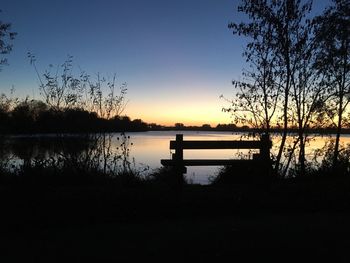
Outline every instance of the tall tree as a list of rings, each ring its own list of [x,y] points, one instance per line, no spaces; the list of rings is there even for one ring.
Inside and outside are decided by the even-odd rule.
[[[336,128],[336,134],[333,158],[333,169],[336,170],[339,153],[341,132],[344,124],[345,113],[349,105],[350,99],[350,58],[349,54],[350,50],[350,0],[333,0],[333,4],[327,8],[323,14],[316,18],[317,31],[316,35],[319,46],[319,57],[315,66],[324,77],[323,85],[332,95],[330,117]]]
[[[308,29],[304,26],[307,24],[307,16],[311,10],[312,2],[301,3],[301,0],[258,0],[254,1],[242,0],[241,4],[237,10],[247,14],[249,18],[249,22],[241,23],[232,23],[228,26],[233,29],[233,33],[245,36],[252,40],[248,43],[245,54],[249,63],[255,68],[254,74],[250,75],[254,80],[253,84],[256,88],[259,82],[259,90],[264,94],[264,89],[270,91],[265,94],[270,99],[265,101],[263,96],[257,100],[269,106],[270,110],[270,114],[264,114],[265,122],[270,121],[275,117],[276,125],[282,126],[282,138],[276,158],[275,171],[279,172],[281,168],[281,160],[285,147],[292,109],[290,103],[292,91],[293,83],[296,83],[295,77],[297,69],[297,65],[300,61],[301,50],[305,44],[305,40],[304,36]],[[248,86],[243,91],[243,99],[249,98],[250,107],[256,109],[256,95],[248,91],[255,91],[250,88],[252,84],[248,85],[244,84],[243,87]],[[252,114],[257,116],[256,112]],[[273,101],[273,105],[269,104]]]
[[[311,21],[307,21],[305,25],[301,26],[300,31],[302,33],[299,37],[299,46],[296,50],[297,59],[295,63],[291,80],[291,95],[290,108],[292,109],[290,113],[292,125],[297,127],[298,135],[295,143],[298,144],[298,175],[304,175],[306,171],[306,164],[305,151],[308,135],[306,131],[309,128],[317,128],[322,127],[323,122],[323,113],[325,102],[327,98],[327,93],[320,84],[320,79],[314,67],[313,66],[317,52],[315,52],[315,40],[313,36],[313,27]],[[290,166],[287,162],[286,169]]]
[[[2,66],[7,64],[7,57],[6,59],[5,55],[11,52],[13,47],[12,42],[13,41],[17,33],[13,32],[11,29],[11,24],[9,23],[3,22],[1,19],[0,21],[0,67],[0,71],[2,70]],[[1,9],[0,12],[1,14]]]
[[[231,112],[236,123],[247,124],[254,128],[261,129],[264,133],[269,134],[271,129],[271,124],[276,113],[279,97],[280,99],[281,88],[275,77],[276,72],[275,68],[276,58],[273,53],[273,32],[271,26],[266,26],[258,21],[253,21],[247,24],[243,23],[239,24],[233,23],[229,24],[229,28],[232,29],[234,34],[244,35],[245,37],[249,37],[253,40],[247,46],[243,55],[251,68],[243,72],[244,81],[235,81],[231,82],[238,91],[234,99],[228,100],[231,104],[229,108],[225,108],[224,111]]]

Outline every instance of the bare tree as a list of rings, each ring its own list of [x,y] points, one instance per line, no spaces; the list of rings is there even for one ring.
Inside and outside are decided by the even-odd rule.
[[[339,145],[342,130],[345,120],[345,114],[348,108],[350,100],[350,19],[350,0],[333,0],[333,5],[327,8],[323,14],[316,19],[317,30],[316,37],[319,44],[319,54],[316,67],[319,71],[319,73],[323,75],[324,79],[322,83],[324,88],[333,96],[329,104],[328,114],[336,130],[336,137],[334,146],[333,165],[333,170],[336,170],[340,146]]]
[[[28,57],[32,66],[33,66],[37,76],[39,83],[40,92],[43,97],[45,102],[52,108],[56,110],[71,108],[83,107],[83,96],[86,86],[88,80],[88,76],[86,74],[82,73],[77,76],[74,75],[73,70],[73,56],[68,56],[66,60],[63,64],[58,66],[54,68],[51,64],[48,69],[42,75],[39,71],[36,65],[36,58],[34,54],[28,52]]]
[[[306,171],[306,166],[305,149],[308,139],[307,129],[311,128],[322,127],[323,121],[322,119],[326,100],[327,100],[327,92],[320,84],[320,78],[313,66],[316,55],[315,48],[316,43],[312,33],[312,25],[311,21],[309,21],[300,28],[299,45],[296,51],[297,59],[294,67],[291,85],[291,97],[290,108],[292,109],[290,114],[291,118],[291,125],[297,127],[298,135],[296,142],[299,146],[298,157],[298,175],[304,175]],[[289,166],[289,161],[286,166],[287,170]]]
[[[112,79],[108,80],[97,73],[97,79],[94,81],[88,78],[88,93],[87,106],[90,111],[98,112],[96,113],[101,117],[107,119],[114,117],[120,117],[125,109],[127,103],[126,98],[127,87],[126,83],[123,83],[118,87],[116,83],[116,74],[113,75]]]
[[[243,72],[244,81],[235,81],[231,82],[238,91],[235,98],[229,101],[231,106],[223,110],[232,113],[235,123],[240,123],[243,125],[248,125],[255,128],[260,129],[265,133],[269,134],[272,122],[275,116],[281,93],[281,86],[277,83],[275,78],[276,72],[275,68],[276,58],[273,52],[273,32],[271,26],[266,26],[257,19],[248,24],[240,23],[242,24],[230,23],[228,28],[232,29],[234,34],[244,35],[245,37],[249,37],[253,40],[247,46],[243,55],[251,68]]]
[[[311,1],[302,4],[300,0],[261,0],[253,1],[243,0],[237,10],[248,14],[249,22],[239,23],[232,23],[228,26],[233,29],[233,33],[247,37],[251,40],[247,45],[244,55],[253,70],[243,74],[249,77],[250,82],[233,82],[239,89],[238,96],[230,109],[238,119],[249,121],[251,125],[268,130],[272,123],[278,127],[282,127],[282,135],[275,163],[275,172],[281,172],[282,164],[282,156],[285,151],[286,142],[289,126],[294,114],[291,103],[292,98],[299,104],[307,101],[301,100],[296,95],[300,93],[293,88],[301,87],[296,79],[301,64],[306,63],[303,61],[304,49],[308,44],[305,39],[310,29],[306,26],[309,22],[307,16],[311,10]],[[305,118],[300,107],[299,121],[300,127],[306,126],[310,118]],[[245,111],[250,114],[238,115]],[[299,129],[303,132],[304,128]]]

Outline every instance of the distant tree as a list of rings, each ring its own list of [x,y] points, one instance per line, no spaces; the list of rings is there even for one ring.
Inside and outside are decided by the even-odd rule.
[[[1,53],[0,62],[0,71],[2,70],[2,66],[7,64],[7,58],[4,57],[4,56],[12,51],[12,46],[13,48],[12,42],[17,34],[17,33],[12,31],[11,28],[11,23],[7,23],[0,20],[0,55]],[[0,9],[0,13],[1,15],[1,11]]]
[[[324,13],[316,18],[315,23],[317,27],[316,37],[318,45],[318,59],[315,65],[319,72],[323,77],[322,85],[331,95],[331,100],[329,100],[327,112],[336,130],[336,135],[334,147],[333,162],[333,169],[336,169],[339,153],[341,132],[344,124],[346,121],[345,114],[348,110],[350,99],[350,0],[332,0],[333,4],[324,11]]]
[[[131,122],[132,128],[134,130],[139,131],[146,130],[148,129],[148,125],[140,119],[136,119]]]
[[[216,127],[216,129],[222,130],[226,130],[231,131],[237,129],[237,125],[233,123],[231,124],[218,124]]]
[[[13,109],[12,114],[13,127],[17,130],[19,130],[23,132],[31,132],[33,127],[34,120],[34,116],[32,114],[30,110],[30,106],[27,100],[18,105]]]
[[[62,124],[64,131],[83,132],[89,132],[99,128],[101,127],[96,127],[97,125],[97,116],[96,114],[92,114],[85,110],[76,108],[74,109],[66,109],[63,113],[63,122]]]
[[[41,101],[35,100],[30,100],[27,98],[14,107],[11,113],[12,120],[13,124],[12,126],[15,130],[15,132],[25,132],[23,133],[33,132],[37,131],[37,127],[35,126],[36,122],[40,117],[40,115],[48,109],[47,105]]]
[[[1,94],[0,99],[0,132],[6,132],[9,128],[9,121],[10,117],[9,112],[10,106],[8,100],[8,99],[5,94]]]
[[[175,128],[180,129],[185,127],[183,123],[175,123]]]
[[[162,125],[154,123],[150,123],[149,125],[148,123],[148,128],[152,130],[157,130],[162,129],[165,127]]]
[[[19,99],[16,97],[14,97],[14,94],[15,90],[13,89],[12,88],[9,95],[2,93],[0,95],[0,111],[8,113],[19,103]]]
[[[131,121],[130,117],[126,116],[122,116],[118,117],[120,116],[115,116],[115,118],[119,118],[121,120],[125,122],[131,122]]]

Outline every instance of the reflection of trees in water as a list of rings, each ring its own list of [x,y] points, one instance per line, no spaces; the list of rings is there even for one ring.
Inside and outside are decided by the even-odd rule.
[[[14,167],[14,166],[18,167],[22,165],[26,167],[30,166],[34,160],[46,161],[53,158],[53,159],[58,160],[59,156],[79,155],[87,149],[93,147],[95,142],[88,136],[45,136],[41,137],[37,136],[29,136],[27,137],[4,137],[0,139],[0,157],[3,167],[6,162],[6,166]]]
[[[15,137],[3,139],[2,142],[4,144],[7,154],[12,154],[16,157],[20,159],[45,158],[60,153],[68,154],[73,153],[78,153],[83,151],[88,147],[93,144],[93,140],[91,140],[89,136],[68,136],[58,137],[52,136],[54,137]]]
[[[54,168],[55,169],[67,169],[70,171],[81,173],[88,172],[111,175],[121,172],[125,173],[132,171],[131,163],[129,160],[129,153],[131,145],[130,138],[123,133],[118,136],[115,134],[99,133],[101,134],[89,134],[73,136],[57,136],[9,137],[0,139],[0,156],[3,167],[15,167],[19,169],[24,168],[37,166]]]

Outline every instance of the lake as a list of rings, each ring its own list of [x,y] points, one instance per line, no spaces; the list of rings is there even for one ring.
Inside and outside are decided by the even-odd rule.
[[[210,131],[206,132],[202,131],[151,131],[147,132],[131,132],[126,134],[130,139],[129,149],[130,151],[130,158],[134,163],[137,169],[141,168],[149,167],[148,172],[152,172],[154,169],[161,168],[160,159],[171,159],[171,152],[169,148],[169,144],[170,140],[175,140],[176,134],[180,133],[184,135],[184,140],[234,140],[247,139],[243,133],[222,132]],[[7,148],[7,153],[12,153],[11,158],[19,160],[24,158],[17,152],[30,151],[31,157],[41,154],[47,148],[54,147],[44,144],[39,147],[36,139],[44,137],[50,141],[56,138],[52,135],[33,135],[31,136],[9,136],[13,142],[20,140],[21,142],[15,151],[12,147]],[[251,158],[253,151],[245,150],[184,150],[184,158],[199,159],[212,159],[247,158]],[[187,173],[185,176],[188,181],[194,183],[205,184],[209,184],[209,177],[215,175],[221,167],[210,166],[208,167],[187,167]],[[330,136],[310,135],[311,139],[307,149],[307,159],[312,159],[315,150],[323,147]],[[115,133],[112,138],[112,145],[117,145],[119,142],[120,134]],[[271,152],[276,153],[279,140],[278,136],[273,138],[274,147]],[[350,143],[350,135],[342,135],[342,143]],[[80,135],[71,135],[66,138],[73,138],[72,142]],[[50,155],[46,152],[44,156]],[[293,140],[290,136],[289,141]],[[71,146],[75,143],[69,143]]]
[[[160,159],[170,159],[172,153],[169,149],[169,144],[170,140],[175,140],[176,134],[180,133],[184,135],[184,140],[240,140],[253,139],[251,138],[247,138],[244,133],[221,132],[211,131],[207,132],[201,131],[149,131],[151,132],[133,133],[129,133],[133,145],[131,148],[131,155],[135,158],[136,162],[149,165],[152,169],[160,167]],[[199,159],[211,159],[222,158],[226,159],[233,158],[249,158],[257,151],[241,150],[229,150],[184,150],[184,158]],[[202,184],[207,184],[209,177],[215,174],[219,171],[220,167],[212,166],[206,167],[187,167],[187,172],[186,177],[190,182]],[[310,140],[306,154],[308,160],[314,157],[314,150],[322,148],[331,137],[332,136],[310,135]],[[274,146],[271,151],[277,153],[279,138],[277,137],[272,138]],[[342,143],[350,143],[350,135],[342,135],[341,139]],[[293,140],[290,136],[289,141]]]

